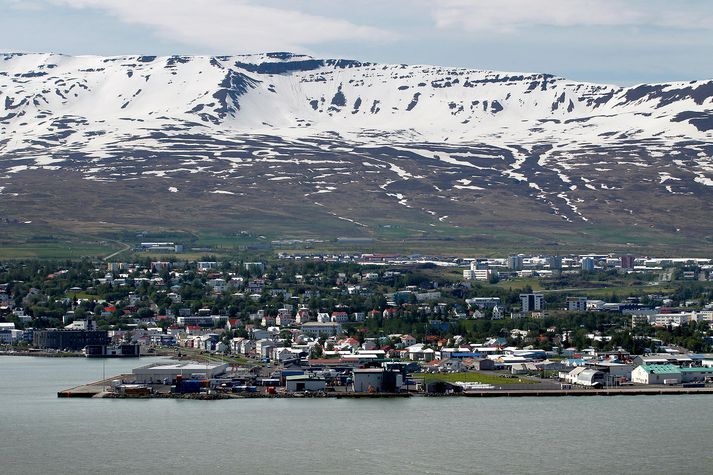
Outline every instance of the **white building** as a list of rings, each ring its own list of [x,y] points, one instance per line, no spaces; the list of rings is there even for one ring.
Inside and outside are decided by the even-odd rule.
[[[533,293],[531,294],[520,294],[521,303],[522,307],[522,312],[540,311],[544,309],[544,295],[540,293]]]
[[[378,392],[383,384],[384,368],[370,368],[368,369],[355,369],[353,372],[353,390],[356,392]]]
[[[294,375],[286,377],[286,386],[287,392],[324,391],[326,388],[326,382],[324,378],[320,378],[308,375]]]
[[[340,323],[332,322],[327,322],[323,323],[319,322],[309,322],[302,325],[302,332],[308,335],[317,337],[326,336],[330,336],[337,335],[342,333],[342,327]]]
[[[632,382],[640,384],[679,384],[682,380],[681,367],[669,364],[654,364],[652,365],[640,365],[632,371]]]
[[[492,275],[492,271],[489,269],[469,269],[463,271],[463,276],[464,280],[489,281]]]
[[[147,384],[148,383],[161,383],[166,380],[171,384],[175,384],[176,376],[180,376],[185,379],[190,378],[210,379],[225,373],[229,364],[214,364],[191,362],[185,362],[174,364],[154,364],[134,369],[132,372],[133,376],[137,383]]]
[[[587,297],[567,297],[567,307],[568,311],[583,312],[587,311]]]

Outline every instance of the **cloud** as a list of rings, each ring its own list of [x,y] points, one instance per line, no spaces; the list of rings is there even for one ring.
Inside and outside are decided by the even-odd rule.
[[[0,6],[5,7],[16,11],[33,12],[40,11],[43,9],[43,5],[39,1],[31,0],[0,0],[0,4],[5,4]]]
[[[269,7],[247,0],[50,0],[53,4],[77,9],[86,8],[100,9],[116,17],[124,23],[144,26],[150,28],[161,38],[190,45],[208,48],[212,51],[228,53],[244,53],[270,51],[305,51],[312,45],[335,41],[387,41],[397,39],[397,35],[386,30],[357,24],[345,20],[304,13],[286,8]]]
[[[475,32],[497,32],[504,33],[515,32],[528,27],[623,27],[627,26],[690,29],[713,29],[713,9],[710,2],[701,2],[694,0],[684,0],[673,2],[665,0],[553,0],[540,1],[530,0],[432,0],[432,14],[437,27],[442,29],[457,28]]]

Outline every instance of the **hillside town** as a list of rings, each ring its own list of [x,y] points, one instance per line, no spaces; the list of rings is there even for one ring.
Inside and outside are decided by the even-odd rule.
[[[137,260],[133,262],[6,262],[0,266],[0,343],[5,354],[82,355],[89,357],[136,357],[140,355],[170,355],[180,361],[140,367],[122,379],[134,384],[161,384],[165,390],[188,392],[204,390],[207,385],[187,382],[210,380],[213,390],[295,393],[332,391],[339,393],[453,392],[509,388],[603,388],[648,385],[700,387],[713,382],[713,265],[710,259],[667,258],[603,255],[542,256],[514,255],[502,258],[458,258],[375,255],[280,255],[276,258],[262,255],[225,263],[208,259],[194,262]]]

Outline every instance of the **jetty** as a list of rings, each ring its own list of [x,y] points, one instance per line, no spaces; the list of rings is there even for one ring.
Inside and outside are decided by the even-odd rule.
[[[100,380],[59,391],[56,395],[60,398],[100,398],[110,394],[110,390],[114,381],[130,377],[130,375],[119,375],[109,378]]]

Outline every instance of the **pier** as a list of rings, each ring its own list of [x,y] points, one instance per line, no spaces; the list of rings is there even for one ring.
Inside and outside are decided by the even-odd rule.
[[[641,386],[639,387],[613,388],[601,389],[543,389],[539,390],[535,389],[493,390],[469,391],[457,394],[466,397],[553,397],[576,396],[638,396],[647,395],[651,396],[660,395],[680,395],[713,394],[713,387],[693,388],[675,387]]]

